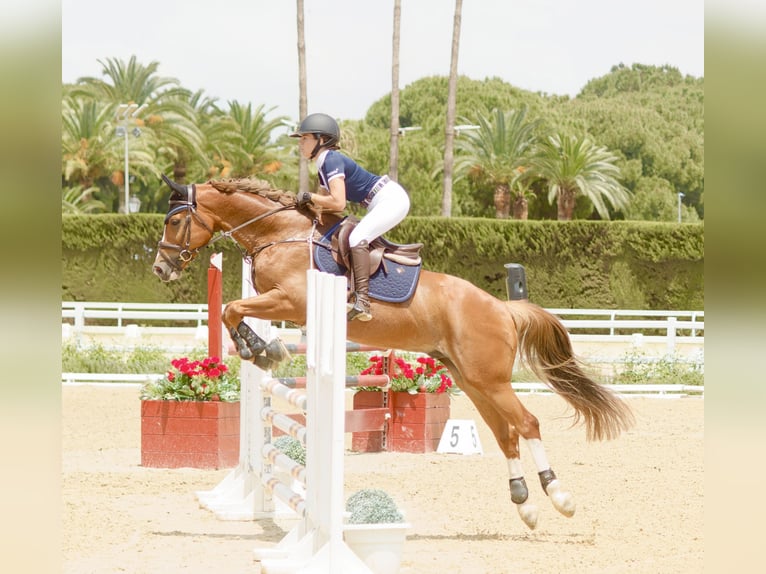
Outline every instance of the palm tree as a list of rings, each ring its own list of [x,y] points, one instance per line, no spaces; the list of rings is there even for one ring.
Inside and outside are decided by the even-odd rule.
[[[307,97],[306,55],[305,46],[304,13],[304,0],[297,0],[297,28],[299,83],[299,122],[308,115]],[[308,160],[299,154],[299,191],[309,191],[309,181]]]
[[[549,202],[557,201],[558,219],[568,221],[572,219],[577,197],[583,196],[590,200],[598,214],[604,219],[610,219],[610,214],[605,202],[609,202],[614,210],[626,209],[630,201],[630,192],[619,183],[620,169],[614,164],[619,158],[602,147],[596,145],[586,137],[569,136],[558,133],[548,137],[541,145],[533,161],[533,169],[536,175],[547,182]]]
[[[140,104],[148,102],[162,93],[178,89],[179,83],[177,79],[168,77],[161,77],[156,75],[159,62],[153,61],[145,66],[138,62],[136,56],[132,56],[127,63],[115,58],[108,58],[104,61],[97,60],[102,66],[102,74],[109,79],[111,83],[98,78],[90,77],[82,77],[78,79],[74,94],[94,97],[100,99],[117,103],[134,102]]]
[[[400,36],[401,10],[401,0],[395,0],[394,5],[392,60],[392,81],[391,104],[390,139],[390,150],[389,175],[393,180],[398,180],[398,143],[400,122],[399,124],[400,97],[399,88],[399,58]]]
[[[110,102],[115,105],[127,103],[147,104],[146,111],[134,121],[141,130],[144,140],[157,156],[155,164],[167,163],[172,166],[173,176],[176,181],[185,181],[188,162],[194,159],[202,160],[204,156],[202,134],[198,126],[195,111],[191,102],[192,94],[189,90],[180,87],[177,79],[157,75],[158,62],[154,61],[145,66],[139,63],[134,55],[126,62],[113,58],[108,58],[104,61],[98,60],[108,81],[90,77],[80,78],[73,91],[74,95]],[[147,173],[140,170],[135,171],[136,178],[146,180],[149,175],[154,179],[160,176],[157,167]]]
[[[197,125],[201,133],[202,139],[202,157],[188,157],[189,165],[188,174],[190,181],[197,181],[220,177],[231,177],[232,165],[241,165],[247,163],[249,159],[248,155],[244,150],[244,141],[239,126],[232,116],[220,109],[215,98],[208,98],[201,89],[192,95],[189,101],[194,110]],[[185,152],[179,149],[180,154]]]
[[[504,112],[497,108],[492,111],[492,121],[481,114],[477,115],[478,130],[465,132],[465,138],[458,139],[457,146],[460,154],[456,163],[456,172],[461,173],[469,173],[472,177],[486,182],[494,187],[494,201],[497,218],[509,218],[511,206],[511,190],[515,188],[519,205],[513,212],[526,219],[526,198],[528,194],[525,183],[530,174],[525,170],[530,162],[537,137],[536,133],[541,123],[540,119],[531,121],[527,120],[527,107],[521,109]]]
[[[115,135],[114,117],[117,106],[113,103],[72,96],[72,89],[67,85],[62,103],[62,180],[66,186],[79,186],[83,188],[98,187],[101,200],[111,207],[121,207],[124,200],[123,195],[117,192],[119,187],[124,185],[124,150],[121,139]],[[129,158],[138,175],[156,172],[154,153],[149,142],[145,139],[136,139],[130,149]]]
[[[113,119],[114,115],[114,106],[104,102],[77,99],[70,95],[66,86],[62,105],[62,179],[66,182],[88,188],[100,179],[107,178],[118,157],[118,147],[115,143]]]
[[[454,138],[454,130],[456,111],[457,67],[459,48],[459,42],[461,26],[462,0],[456,0],[454,17],[450,71],[448,91],[445,144],[444,165],[444,182],[441,215],[445,217],[451,217],[452,193],[452,179],[454,158],[453,154]]]
[[[80,184],[72,187],[64,187],[62,190],[62,213],[69,214],[81,214],[102,212],[106,210],[104,203],[94,198],[93,194],[98,192],[99,188],[94,186],[84,189]]]
[[[265,118],[274,108],[264,111],[264,106],[260,105],[253,109],[250,103],[244,106],[234,100],[230,105],[229,113],[238,127],[242,143],[242,150],[246,157],[246,161],[242,164],[233,167],[232,173],[233,177],[244,177],[256,174],[260,175],[278,170],[279,166],[272,163],[277,159],[271,149],[270,141],[273,130],[283,126],[287,119],[284,115],[270,119]]]

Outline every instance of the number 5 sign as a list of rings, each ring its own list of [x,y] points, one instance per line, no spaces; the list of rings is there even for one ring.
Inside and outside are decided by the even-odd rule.
[[[437,449],[437,453],[478,454],[483,454],[481,443],[477,431],[475,421],[466,419],[449,419],[446,424]]]

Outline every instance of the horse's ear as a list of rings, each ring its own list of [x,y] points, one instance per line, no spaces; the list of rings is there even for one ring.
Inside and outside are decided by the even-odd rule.
[[[188,196],[187,195],[187,187],[177,183],[169,179],[165,174],[161,174],[162,180],[170,187],[173,192],[180,194],[184,197]]]

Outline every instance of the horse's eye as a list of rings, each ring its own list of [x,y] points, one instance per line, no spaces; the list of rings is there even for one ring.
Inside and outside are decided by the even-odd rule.
[[[172,218],[169,222],[170,224],[174,226],[178,226],[180,223],[181,222],[179,218]]]

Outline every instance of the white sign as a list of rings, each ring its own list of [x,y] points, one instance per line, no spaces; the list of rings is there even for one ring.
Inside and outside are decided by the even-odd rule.
[[[474,420],[464,419],[449,419],[446,424],[437,449],[437,453],[478,454],[483,454],[483,450]]]

